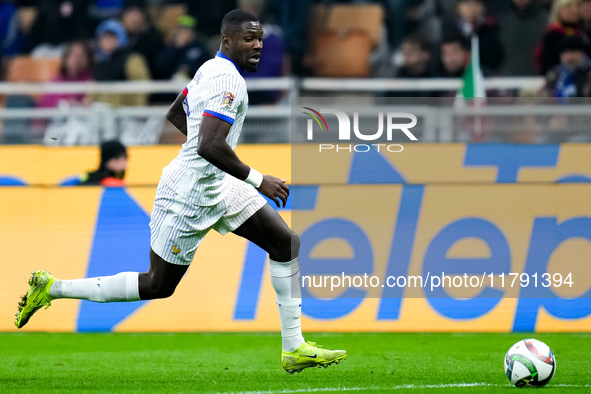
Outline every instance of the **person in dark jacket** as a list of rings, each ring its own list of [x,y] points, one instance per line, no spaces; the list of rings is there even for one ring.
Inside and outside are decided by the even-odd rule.
[[[403,64],[397,71],[395,77],[404,79],[423,78],[432,78],[437,76],[432,63],[432,46],[430,41],[425,37],[421,35],[410,35],[404,39],[401,46],[403,57]],[[398,91],[393,94],[394,97],[436,97],[436,91],[423,91],[411,90],[409,91]]]
[[[151,76],[147,62],[144,56],[139,53],[133,51],[127,46],[128,40],[127,34],[123,26],[118,22],[114,20],[106,20],[99,25],[96,34],[98,45],[96,53],[95,79],[98,81],[133,81],[150,80]],[[107,103],[115,107],[124,106],[147,105],[148,97],[147,93],[102,93],[93,95],[93,101]]]
[[[441,64],[440,76],[444,78],[460,78],[471,61],[471,51],[470,40],[462,35],[455,34],[444,38],[440,44]]]
[[[155,76],[159,79],[170,79],[179,75],[185,78],[192,78],[198,69],[203,63],[211,58],[206,44],[199,40],[195,29],[197,25],[196,19],[190,16],[181,16],[178,20],[177,26],[173,34],[173,40],[171,44],[166,46],[157,56],[155,62]]]
[[[582,25],[583,28],[587,37],[591,38],[591,0],[581,0],[580,9],[580,13]]]
[[[560,59],[562,63],[550,69],[546,76],[546,80],[544,92],[547,96],[563,98],[572,97],[591,97],[591,64],[588,56],[586,52],[586,47],[582,39],[576,36],[570,36],[564,38],[561,44]]]
[[[440,56],[440,62],[439,77],[444,78],[461,78],[463,75],[471,60],[471,44],[469,39],[462,35],[457,34],[443,38],[439,48]],[[445,91],[439,91],[438,96],[446,98],[455,98],[458,92],[456,88],[455,90]]]
[[[2,75],[2,65],[1,60],[3,56],[8,57],[15,55],[21,52],[24,38],[20,26],[17,8],[13,2],[0,0],[0,78]]]
[[[126,31],[128,38],[127,47],[131,52],[135,52],[143,55],[148,63],[152,76],[154,73],[154,67],[157,56],[164,47],[164,40],[161,32],[153,26],[144,8],[136,6],[132,6],[124,9],[121,18],[121,22]]]
[[[511,0],[511,8],[502,15],[499,19],[501,39],[506,55],[505,60],[501,68],[501,74],[507,76],[520,76],[537,75],[538,72],[535,67],[535,49],[542,38],[544,30],[548,20],[548,12],[544,9],[534,0]]]
[[[29,33],[26,38],[26,52],[31,51],[40,45],[45,44],[49,47],[58,47],[67,42],[74,40],[80,40],[89,38],[92,34],[90,23],[87,10],[88,5],[86,0],[45,0],[39,2],[37,15]]]
[[[493,16],[486,13],[486,7],[483,0],[457,0],[457,16],[455,20],[447,21],[444,25],[443,36],[448,37],[460,34],[468,38],[473,34],[477,35],[479,40],[480,56],[480,61],[482,69],[490,74],[494,74],[498,72],[504,60],[504,50],[500,39],[498,22]]]
[[[99,168],[94,171],[85,173],[81,176],[79,185],[87,186],[90,185],[117,186],[124,186],[124,180],[127,163],[127,149],[122,143],[116,140],[112,140],[101,143],[100,150],[100,163]]]

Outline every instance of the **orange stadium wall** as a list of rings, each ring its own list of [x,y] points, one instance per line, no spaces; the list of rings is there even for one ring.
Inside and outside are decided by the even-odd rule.
[[[298,185],[292,185],[292,195],[302,193],[310,197],[305,205],[278,210],[287,223],[292,223],[292,212],[298,211],[294,226],[305,244],[308,228],[337,216],[366,234],[374,261],[374,271],[420,274],[435,240],[444,233],[455,238],[445,256],[451,258],[491,259],[506,249],[512,271],[519,272],[534,264],[537,269],[566,264],[566,268],[589,266],[591,243],[591,144],[535,145],[487,144],[480,145],[448,144],[408,146],[409,154],[340,155],[334,159],[344,162],[332,172],[313,171],[319,164],[310,154],[308,177],[298,176]],[[149,215],[161,169],[178,153],[178,146],[130,147],[127,188],[65,187],[59,185],[98,164],[97,147],[49,148],[38,146],[0,146],[0,198],[0,331],[16,330],[12,321],[19,295],[24,291],[30,271],[43,268],[64,279],[113,274],[120,271],[143,271],[148,267]],[[223,237],[212,231],[200,247],[191,267],[172,298],[147,302],[102,304],[72,300],[55,301],[48,311],[40,311],[24,329],[32,331],[279,331],[279,325],[273,290],[269,281],[267,257],[260,249],[231,234]],[[591,331],[591,292],[575,294],[561,287],[556,298],[543,299],[529,298],[523,289],[505,290],[501,297],[473,303],[455,299],[434,300],[389,292],[373,297],[324,299],[303,299],[303,325],[306,331],[562,331]],[[291,180],[291,147],[287,145],[246,145],[236,151],[244,161],[261,171]],[[358,210],[346,212],[346,200],[368,201],[366,196],[377,196]],[[368,221],[377,215],[390,224],[378,231],[370,227]],[[589,272],[575,271],[572,277],[591,285]],[[312,258],[311,247],[302,258]],[[488,238],[491,230],[497,236],[496,241]],[[341,236],[327,233],[327,239]]]

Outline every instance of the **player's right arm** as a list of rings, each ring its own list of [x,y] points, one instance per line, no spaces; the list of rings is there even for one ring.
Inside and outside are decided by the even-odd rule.
[[[226,121],[214,116],[203,116],[200,127],[197,153],[206,160],[225,172],[241,180],[246,180],[251,171],[250,167],[241,161],[235,153],[227,143],[226,138],[232,125]],[[281,206],[280,200],[285,208],[289,192],[286,181],[270,175],[264,175],[261,184],[257,189],[264,195],[274,201],[278,207]]]

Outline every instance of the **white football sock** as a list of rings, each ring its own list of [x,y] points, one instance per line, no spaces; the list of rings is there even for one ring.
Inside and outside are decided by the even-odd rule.
[[[302,334],[300,321],[301,309],[301,298],[300,279],[299,260],[297,257],[291,261],[285,263],[270,260],[270,270],[271,282],[275,290],[280,319],[282,338],[282,346],[284,351],[289,352],[293,351],[299,347],[304,341]]]
[[[138,272],[123,272],[116,275],[83,279],[67,280],[56,280],[52,285],[49,292],[52,299],[62,298],[81,299],[98,302],[117,302],[136,301],[140,300],[139,293],[139,285]]]

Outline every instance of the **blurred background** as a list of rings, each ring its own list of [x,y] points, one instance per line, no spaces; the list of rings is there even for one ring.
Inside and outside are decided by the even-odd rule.
[[[237,153],[242,160],[260,171],[286,178],[294,194],[309,197],[302,221],[293,226],[310,245],[321,241],[308,238],[309,229],[335,215],[333,207],[365,235],[377,265],[419,275],[428,263],[459,259],[500,265],[514,272],[554,270],[585,279],[591,242],[591,186],[591,113],[588,99],[591,95],[591,0],[220,0],[216,1],[142,0],[0,0],[0,186],[0,198],[0,330],[14,330],[11,317],[31,269],[47,269],[58,277],[72,278],[146,269],[149,246],[149,215],[162,168],[174,158],[186,138],[164,118],[167,108],[202,64],[219,49],[221,17],[231,9],[242,8],[259,16],[266,36],[258,73],[246,76],[250,103]],[[101,305],[84,302],[56,302],[49,312],[39,312],[26,329],[57,331],[257,331],[278,330],[273,292],[266,271],[266,253],[236,237],[210,234],[198,251],[196,261],[172,298],[156,302]],[[305,300],[303,310],[306,330],[381,331],[591,331],[591,292],[576,293],[564,287],[539,300],[516,288],[486,300],[405,298],[398,291],[373,299]],[[362,121],[375,126],[375,106],[384,96],[416,115],[418,143],[405,143],[403,153],[343,154],[336,172],[322,171],[324,164],[306,153],[300,162],[307,171],[297,182],[292,179],[293,142],[302,142],[289,133],[293,97],[330,99],[336,109],[341,101],[357,105]],[[354,251],[354,237],[335,228],[323,236],[343,239],[353,246],[338,248],[346,259]],[[364,201],[365,216],[347,207],[342,195]],[[82,183],[127,188],[64,187]],[[279,213],[292,224],[291,203]],[[195,305],[181,305],[178,300],[203,300]],[[371,218],[389,223],[377,230]],[[324,324],[336,318],[340,325]]]
[[[559,115],[570,97],[589,97],[591,93],[590,35],[591,29],[591,0],[391,0],[369,1],[308,0],[296,1],[260,0],[183,1],[163,0],[47,0],[0,0],[1,69],[0,74],[0,140],[1,144],[94,145],[116,137],[126,145],[176,144],[184,140],[162,117],[166,108],[203,62],[214,56],[219,47],[219,24],[225,12],[240,7],[260,17],[265,31],[263,59],[256,74],[245,74],[249,85],[250,107],[241,142],[249,143],[289,143],[288,121],[290,96],[371,97],[441,98],[443,103],[452,104],[476,50],[485,89],[477,96],[504,98],[498,103],[527,105],[523,98],[546,97]],[[449,130],[449,122],[435,122],[425,142],[582,142],[590,139],[579,132],[585,118],[560,124],[560,131],[528,114],[532,132],[491,132],[484,136],[466,136]]]

